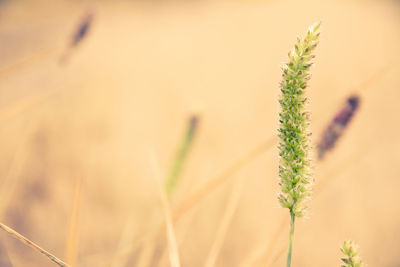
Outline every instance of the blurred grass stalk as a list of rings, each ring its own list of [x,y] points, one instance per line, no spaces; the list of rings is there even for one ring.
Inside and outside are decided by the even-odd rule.
[[[70,265],[69,265],[58,258],[52,254],[48,252],[33,242],[17,232],[9,227],[1,223],[0,224],[0,228],[18,240],[35,250],[44,255],[52,261],[58,265],[62,267],[70,267]]]
[[[243,187],[244,181],[244,177],[237,177],[233,186],[232,191],[224,212],[223,212],[221,220],[212,245],[204,266],[207,267],[212,267],[216,266],[217,259],[220,252],[235,214],[237,210],[240,198],[242,194]]]
[[[193,143],[194,138],[196,132],[198,128],[199,119],[198,115],[192,115],[189,120],[187,129],[185,133],[181,144],[177,152],[171,168],[167,179],[165,183],[165,189],[167,197],[170,198],[177,185],[181,172],[189,151]]]
[[[163,177],[161,173],[159,165],[155,155],[151,153],[151,158],[152,168],[157,185],[159,189],[161,206],[163,211],[164,217],[166,224],[166,235],[169,255],[170,261],[170,267],[181,267],[179,254],[177,245],[176,236],[173,224],[172,214],[168,199],[166,193],[163,189],[161,182]]]
[[[75,266],[77,261],[78,250],[79,242],[79,224],[80,214],[82,199],[82,191],[83,179],[80,175],[77,179],[75,189],[70,218],[69,227],[66,244],[65,253],[66,260],[73,266]]]
[[[290,213],[290,221],[289,244],[287,259],[287,267],[291,266],[292,250],[295,220],[296,216],[300,218],[304,216],[306,209],[305,203],[309,198],[311,194],[311,187],[313,180],[310,174],[310,161],[309,154],[311,149],[309,145],[310,141],[308,129],[309,125],[309,115],[305,108],[307,100],[305,96],[305,90],[307,86],[307,82],[310,78],[309,70],[312,65],[312,60],[314,56],[312,53],[318,44],[320,23],[316,23],[310,27],[304,39],[298,38],[297,42],[293,50],[289,54],[289,63],[283,66],[283,80],[281,83],[281,96],[279,102],[281,106],[279,135],[280,141],[279,146],[280,154],[279,170],[280,184],[280,192],[278,198],[280,203],[283,208],[288,208]]]

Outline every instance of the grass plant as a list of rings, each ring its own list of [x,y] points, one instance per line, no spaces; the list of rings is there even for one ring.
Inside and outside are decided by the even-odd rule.
[[[314,57],[312,53],[318,44],[320,24],[318,23],[310,27],[304,39],[298,39],[293,50],[289,54],[289,61],[283,68],[283,80],[281,83],[281,97],[279,101],[281,106],[279,135],[280,141],[279,147],[280,151],[280,164],[279,168],[280,186],[280,193],[278,197],[281,206],[289,209],[290,219],[289,248],[287,258],[287,267],[291,266],[292,250],[295,220],[296,217],[303,217],[306,209],[305,202],[311,195],[311,188],[312,180],[309,169],[310,165],[310,160],[309,156],[310,152],[309,139],[310,133],[308,132],[309,116],[305,107],[307,100],[305,96],[305,90],[307,86],[307,82],[310,78],[309,70],[312,65],[312,60]]]

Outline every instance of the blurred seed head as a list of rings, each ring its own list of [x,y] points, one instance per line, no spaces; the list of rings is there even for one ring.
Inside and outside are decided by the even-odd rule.
[[[193,115],[189,118],[188,129],[188,134],[193,135],[195,134],[198,127],[198,126],[200,119],[199,115],[195,114]]]
[[[65,65],[67,62],[74,48],[78,46],[87,36],[92,26],[95,15],[95,13],[93,9],[89,9],[81,20],[73,34],[70,43],[68,43],[68,46],[64,52],[60,57],[59,62],[60,65]]]
[[[357,244],[353,241],[350,240],[343,242],[341,249],[341,250],[345,257],[341,259],[344,263],[345,264],[341,266],[343,267],[364,267],[366,266],[361,260],[358,254],[359,254],[359,248]]]
[[[95,14],[94,10],[89,9],[86,13],[79,24],[73,36],[71,44],[71,47],[75,47],[76,46],[86,37],[89,32],[95,16]]]
[[[333,149],[335,145],[338,140],[342,135],[352,119],[354,115],[359,108],[360,104],[360,97],[357,95],[351,95],[347,100],[343,107],[338,112],[323,133],[322,137],[317,146],[318,154],[318,159],[322,160],[327,152]]]

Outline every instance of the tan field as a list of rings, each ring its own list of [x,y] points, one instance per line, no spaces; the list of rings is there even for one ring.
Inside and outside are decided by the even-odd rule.
[[[400,2],[387,0],[365,1],[315,0],[293,1],[264,0],[196,1],[85,1],[37,0],[32,1],[0,1],[0,123],[0,211],[1,221],[72,266],[87,267],[117,266],[158,267],[253,267],[286,266],[289,211],[280,207],[277,199],[279,162],[277,140],[281,67],[298,36],[302,36],[313,22],[322,21],[322,31],[308,90],[313,145],[318,142],[323,131],[351,94],[360,94],[362,105],[334,149],[322,161],[313,160],[314,193],[307,217],[296,221],[292,267],[341,266],[340,244],[349,238],[359,243],[361,259],[370,267],[400,267],[400,190],[399,91]],[[1,230],[0,235],[0,266],[57,266],[47,258]],[[193,143],[170,201],[165,201],[162,185],[167,176],[186,128],[188,118],[195,113],[200,119]],[[73,34],[88,9],[95,14],[93,24],[84,40],[75,49],[67,49]]]

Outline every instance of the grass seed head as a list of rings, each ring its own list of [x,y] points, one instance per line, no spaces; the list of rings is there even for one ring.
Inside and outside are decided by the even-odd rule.
[[[343,242],[341,249],[341,250],[345,257],[342,260],[344,264],[342,267],[365,267],[366,265],[362,263],[362,262],[358,254],[359,254],[359,249],[358,245],[354,242],[350,240]]]
[[[281,106],[279,135],[280,141],[279,147],[280,151],[280,164],[279,168],[280,186],[281,191],[278,198],[282,207],[287,208],[297,217],[302,217],[305,212],[305,200],[309,198],[311,194],[311,189],[312,179],[310,175],[310,165],[309,152],[310,152],[308,127],[309,123],[309,115],[305,108],[306,103],[305,90],[308,81],[310,77],[309,70],[312,65],[312,60],[314,56],[312,53],[318,43],[320,22],[311,26],[303,39],[298,38],[293,50],[289,54],[289,61],[283,68],[283,79],[281,83],[281,96],[279,101]]]

